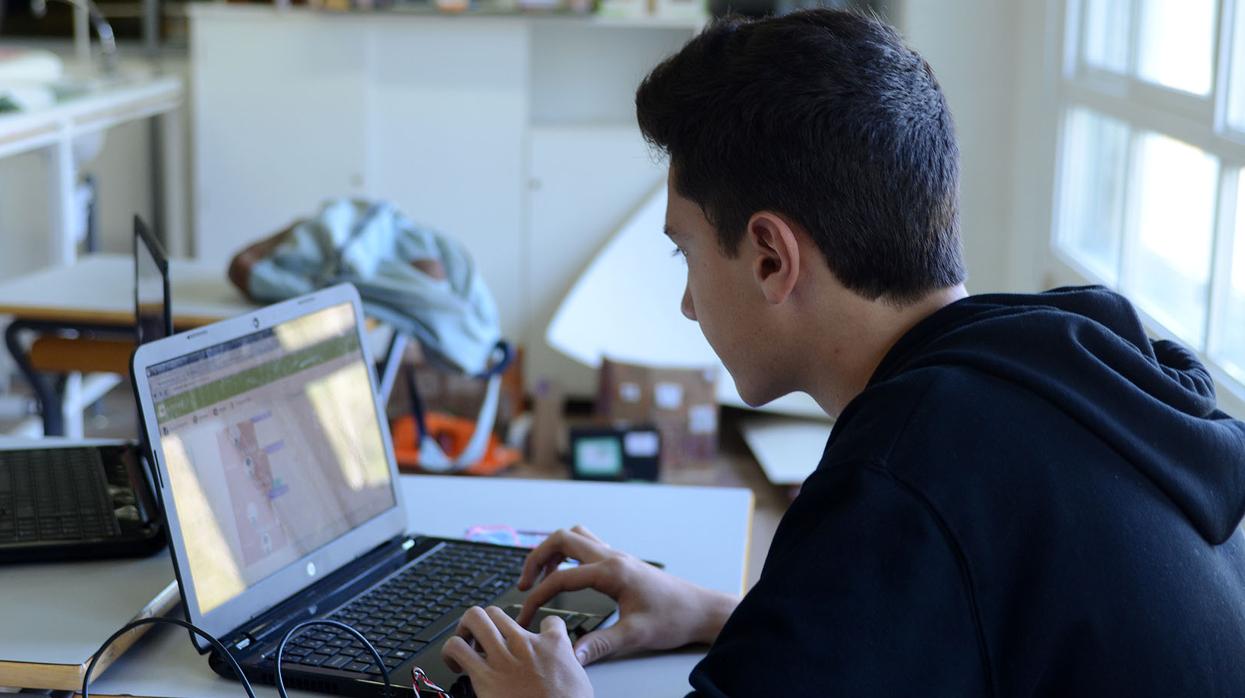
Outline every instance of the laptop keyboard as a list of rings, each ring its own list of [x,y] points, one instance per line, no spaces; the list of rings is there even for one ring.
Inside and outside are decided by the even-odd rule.
[[[518,580],[527,551],[462,544],[446,543],[416,564],[408,566],[329,616],[355,628],[375,646],[389,671],[396,668],[446,631],[454,628],[465,611],[471,606],[488,604],[512,587]],[[326,626],[309,628],[287,644],[282,664],[295,664],[379,675],[370,653],[350,634]]]
[[[0,450],[0,544],[31,541],[71,541],[96,539],[119,536],[122,532],[112,506],[98,449],[91,448]]]

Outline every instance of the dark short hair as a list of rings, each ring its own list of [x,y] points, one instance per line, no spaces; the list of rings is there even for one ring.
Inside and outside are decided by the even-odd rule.
[[[811,233],[832,271],[845,286],[863,297],[903,303],[962,282],[966,276],[958,230],[958,148],[948,107],[930,66],[890,27],[873,18],[843,11],[811,10],[758,20],[730,17],[716,21],[646,76],[635,95],[639,127],[649,142],[669,154],[676,192],[699,205],[718,232],[722,252],[735,257],[750,216],[767,209],[787,216]]]

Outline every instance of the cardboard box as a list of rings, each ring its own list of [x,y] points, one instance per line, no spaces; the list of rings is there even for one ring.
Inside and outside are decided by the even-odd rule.
[[[685,467],[701,467],[711,463],[718,451],[718,405],[716,401],[717,369],[712,367],[692,369],[659,368],[613,361],[606,358],[602,363],[599,376],[597,415],[609,423],[622,426],[655,425],[661,434],[661,466],[663,470]]]

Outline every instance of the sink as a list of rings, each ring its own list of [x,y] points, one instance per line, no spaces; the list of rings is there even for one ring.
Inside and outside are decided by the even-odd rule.
[[[143,64],[127,64],[117,68],[115,72],[107,75],[95,70],[77,70],[76,66],[70,67],[60,79],[47,84],[53,95],[55,102],[61,103],[92,94],[140,82],[150,78],[155,72],[151,67]]]
[[[104,75],[98,72],[66,73],[49,82],[0,82],[0,116],[12,113],[30,113],[53,107],[90,95],[144,81],[155,73],[152,69],[142,65],[127,66],[118,69],[113,75]]]

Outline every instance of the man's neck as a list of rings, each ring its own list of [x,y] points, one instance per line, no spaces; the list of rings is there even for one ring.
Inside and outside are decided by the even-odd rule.
[[[913,303],[899,307],[882,300],[864,301],[859,312],[855,313],[852,336],[844,340],[842,331],[833,334],[840,340],[812,345],[825,347],[827,354],[816,365],[834,367],[809,377],[809,393],[827,414],[837,417],[852,399],[862,392],[884,357],[905,334],[921,321],[946,306],[968,296],[963,284],[933,292]]]

